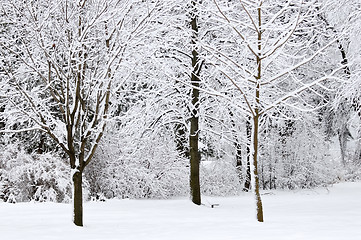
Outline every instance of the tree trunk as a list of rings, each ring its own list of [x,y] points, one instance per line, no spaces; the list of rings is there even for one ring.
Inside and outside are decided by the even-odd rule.
[[[241,180],[242,172],[242,147],[240,143],[239,144],[238,139],[236,139],[236,143],[234,143],[236,151],[236,166],[237,172],[239,175]]]
[[[190,147],[190,172],[191,170],[190,177],[190,186],[191,192],[192,202],[198,205],[202,204],[201,203],[200,185],[199,174],[200,155],[198,151],[198,132],[194,130],[199,128],[198,127],[198,120],[195,120],[191,121],[191,126]]]
[[[190,122],[191,126],[190,127],[190,135],[189,139],[190,143],[190,147],[189,151],[190,157],[190,186],[191,192],[192,202],[200,206],[201,202],[200,185],[199,174],[200,156],[198,144],[199,138],[199,120],[198,116],[199,96],[199,90],[194,88],[192,90],[192,103],[193,107],[192,114]],[[192,74],[192,85],[199,84],[193,79],[198,79],[193,72]]]
[[[246,151],[247,155],[246,172],[246,177],[244,185],[243,191],[248,192],[251,188],[251,159],[250,161],[251,156],[251,152],[250,148],[252,135],[251,137],[251,125],[249,117],[246,121],[246,128],[247,142]]]
[[[0,128],[1,130],[5,129],[5,119],[4,118],[0,118]],[[5,110],[5,106],[0,106],[0,113],[3,113]],[[2,136],[2,133],[1,134]]]
[[[256,86],[255,90],[256,104],[254,109],[253,118],[253,129],[252,127],[253,133],[252,141],[253,155],[253,165],[254,183],[252,187],[254,190],[256,201],[257,220],[260,222],[263,222],[263,210],[261,198],[259,190],[259,185],[258,162],[258,149],[259,121],[260,116],[259,112],[260,104],[260,86],[261,88],[260,82],[262,74],[262,59],[260,55],[262,51],[262,31],[258,31],[258,50],[259,54],[256,57],[257,67]],[[261,6],[258,9],[258,24],[260,30],[262,26],[261,17]]]
[[[356,147],[356,148],[354,156],[353,161],[356,166],[361,166],[361,145],[358,141]],[[361,130],[358,130],[357,132],[356,139],[361,139]]]
[[[180,156],[182,156],[186,158],[189,158],[189,151],[187,147],[187,137],[185,129],[185,127],[183,124],[177,123],[175,126],[175,137],[176,149]]]
[[[236,160],[236,170],[239,177],[240,183],[241,185],[242,183],[242,169],[243,165],[242,160],[242,146],[238,138],[237,133],[238,132],[237,129],[236,124],[234,119],[234,115],[232,111],[230,109],[229,112],[230,117],[231,115],[231,119],[230,121],[233,128],[232,133],[233,131],[234,139],[234,145],[236,152],[235,156]]]
[[[73,178],[73,185],[74,189],[73,195],[74,211],[73,220],[75,225],[79,226],[83,226],[83,219],[82,192],[82,173],[79,171],[78,171],[74,173]]]
[[[259,116],[256,115],[254,118],[253,129],[253,139],[252,143],[253,151],[253,164],[254,184],[254,189],[256,201],[257,220],[260,222],[263,222],[263,209],[262,202],[259,189],[260,188],[259,184],[258,165],[258,136],[259,120]]]
[[[341,161],[344,167],[346,166],[346,152],[347,138],[345,136],[345,128],[346,128],[345,124],[342,124],[342,126],[339,131],[338,133],[340,148],[341,157]]]
[[[199,57],[195,46],[198,35],[198,32],[196,2],[192,0],[193,10],[191,20],[191,28],[193,32],[192,39],[192,44],[193,48],[192,53],[192,62],[191,85],[195,88],[192,88],[192,104],[190,124],[190,150],[190,187],[192,202],[198,205],[202,204],[201,203],[200,185],[199,176],[199,172],[200,156],[198,147],[199,135],[199,119],[198,115],[199,103],[199,84],[200,80],[198,76],[200,71]]]

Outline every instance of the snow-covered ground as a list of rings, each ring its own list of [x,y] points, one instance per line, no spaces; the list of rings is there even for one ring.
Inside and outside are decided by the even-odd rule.
[[[0,203],[0,239],[5,240],[24,239],[28,240],[35,239],[68,239],[100,239],[144,240],[153,239],[160,240],[164,239],[169,240],[177,239],[186,240],[222,240],[241,239],[308,240],[356,240],[361,239],[361,182],[336,184],[332,187],[298,191],[267,191],[263,193],[265,223],[256,223],[253,199],[252,194],[246,194],[236,197],[217,198],[203,197],[204,206],[195,206],[187,199],[161,200],[112,200],[104,202],[89,202],[84,204],[84,222],[85,226],[81,228],[73,226],[71,219],[71,205],[67,204],[43,203],[20,203],[16,204]],[[218,207],[212,208],[206,205],[218,203]]]

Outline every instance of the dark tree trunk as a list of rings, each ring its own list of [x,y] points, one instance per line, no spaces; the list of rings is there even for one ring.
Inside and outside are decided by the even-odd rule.
[[[190,177],[190,185],[192,202],[198,205],[202,204],[201,203],[200,184],[199,176],[199,172],[200,156],[198,149],[198,119],[194,119],[193,122],[191,119],[191,126],[190,147],[190,172],[191,170]]]
[[[247,142],[246,151],[247,155],[246,172],[246,176],[243,191],[248,192],[251,188],[251,159],[250,161],[251,155],[250,147],[251,143],[251,125],[249,117],[246,122],[246,128]]]
[[[235,143],[236,153],[236,168],[240,174],[242,171],[242,150],[241,145],[238,141]]]
[[[193,32],[191,45],[193,46],[192,55],[192,62],[191,85],[193,86],[192,91],[192,104],[190,124],[190,147],[189,151],[190,155],[190,187],[192,202],[198,205],[202,204],[201,203],[200,184],[199,177],[199,173],[200,155],[198,147],[199,135],[199,119],[198,115],[199,103],[199,85],[200,81],[199,76],[201,66],[199,62],[199,55],[195,46],[198,36],[198,32],[196,3],[195,1],[191,1],[193,8],[191,19],[191,28]]]
[[[0,128],[2,131],[5,127],[5,119],[4,118],[0,118]],[[3,113],[5,110],[5,106],[0,106],[0,113]]]
[[[344,167],[345,165],[346,167],[346,152],[347,138],[346,138],[344,133],[345,131],[345,124],[342,124],[342,128],[341,126],[338,134],[340,147],[341,157],[341,161]]]
[[[237,134],[238,131],[237,130],[236,124],[234,119],[234,115],[232,111],[230,110],[229,109],[229,114],[231,117],[231,124],[233,128],[232,133],[233,131],[234,139],[234,145],[236,152],[235,159],[236,157],[236,166],[237,174],[239,175],[239,179],[242,180],[242,169],[243,165],[242,160],[242,146],[240,142],[239,141]],[[242,184],[242,182],[239,183]]]
[[[74,173],[73,178],[73,184],[74,190],[73,194],[74,210],[73,220],[75,225],[79,226],[83,226],[83,209],[82,202],[83,204],[82,197],[82,173],[78,171],[79,172]]]
[[[345,133],[349,132],[347,126],[347,120],[344,122],[343,122],[338,132],[339,142],[340,145],[341,159],[343,166],[346,166],[346,156],[347,138],[347,134]],[[350,69],[348,65],[348,61],[347,57],[346,52],[342,44],[338,40],[339,45],[339,49],[341,53],[342,59],[343,59],[341,63],[344,65],[345,65],[344,70],[344,72],[348,79],[349,78],[350,78],[351,73]],[[345,110],[341,112],[347,112],[347,110]]]
[[[199,119],[198,115],[199,99],[199,90],[193,87],[192,92],[192,102],[193,108],[191,117],[190,122],[191,126],[190,127],[190,135],[189,139],[190,143],[190,147],[189,151],[190,157],[190,171],[191,169],[190,178],[190,185],[192,200],[193,203],[200,205],[201,201],[200,187],[199,172],[200,156],[198,144],[199,138]],[[199,87],[199,80],[197,76],[192,72],[192,85]]]
[[[183,124],[177,123],[175,126],[175,137],[176,149],[178,153],[182,156],[186,158],[189,158],[189,151],[187,147],[187,138],[186,134],[185,127]]]

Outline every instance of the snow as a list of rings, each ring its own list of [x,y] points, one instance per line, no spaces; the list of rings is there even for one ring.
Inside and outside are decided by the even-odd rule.
[[[84,228],[74,226],[71,221],[71,204],[41,203],[20,203],[14,204],[0,203],[0,227],[1,239],[88,239],[123,239],[128,240],[155,239],[159,240],[166,239],[230,240],[234,239],[291,240],[320,240],[361,239],[361,182],[338,184],[328,188],[320,188],[312,190],[286,191],[262,191],[264,208],[265,222],[260,224],[255,220],[254,199],[251,193],[245,193],[236,197],[217,198],[213,197],[203,197],[204,206],[193,205],[187,198],[167,200],[109,200],[105,202],[88,202],[84,204]],[[208,205],[216,203],[221,204],[213,209]]]

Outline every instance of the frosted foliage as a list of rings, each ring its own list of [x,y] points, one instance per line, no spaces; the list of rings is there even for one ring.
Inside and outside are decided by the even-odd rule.
[[[361,21],[361,2],[358,0],[325,0],[325,5],[326,17],[332,27],[334,27],[338,34],[341,35],[341,41],[347,48],[347,57],[351,60],[351,64],[354,66],[356,65],[360,66],[361,62],[359,51],[361,48],[361,37],[360,33]],[[359,67],[351,67],[353,71],[358,71]]]
[[[322,132],[317,127],[313,129],[301,122],[290,122],[293,124],[280,124],[276,127],[270,128],[265,136],[269,141],[265,140],[260,159],[260,179],[261,185],[264,189],[281,188],[291,189],[306,188],[311,188],[336,182],[339,177],[338,170],[341,167],[339,162],[332,156],[326,153],[330,153],[330,143],[325,141],[320,133]]]
[[[98,153],[94,156],[94,164],[90,165],[86,175],[90,181],[90,186],[93,197],[120,198],[168,198],[174,196],[182,196],[186,194],[188,190],[188,168],[186,168],[187,160],[179,157],[175,149],[175,144],[171,134],[163,132],[159,132],[136,139],[129,135],[118,136],[116,140],[110,140],[115,137],[110,135],[105,137],[104,144],[100,145]]]
[[[242,191],[240,181],[239,175],[237,173],[234,162],[229,162],[222,160],[216,161],[203,161],[200,168],[200,172],[201,190],[203,194],[210,196],[224,196],[237,195]]]
[[[70,174],[66,164],[60,158],[49,153],[43,154],[29,154],[27,153],[16,145],[8,145],[6,148],[2,149],[3,153],[0,160],[0,197],[3,201],[14,202],[31,201],[31,200],[43,202],[49,201],[54,202],[68,202],[70,199],[71,189]]]

